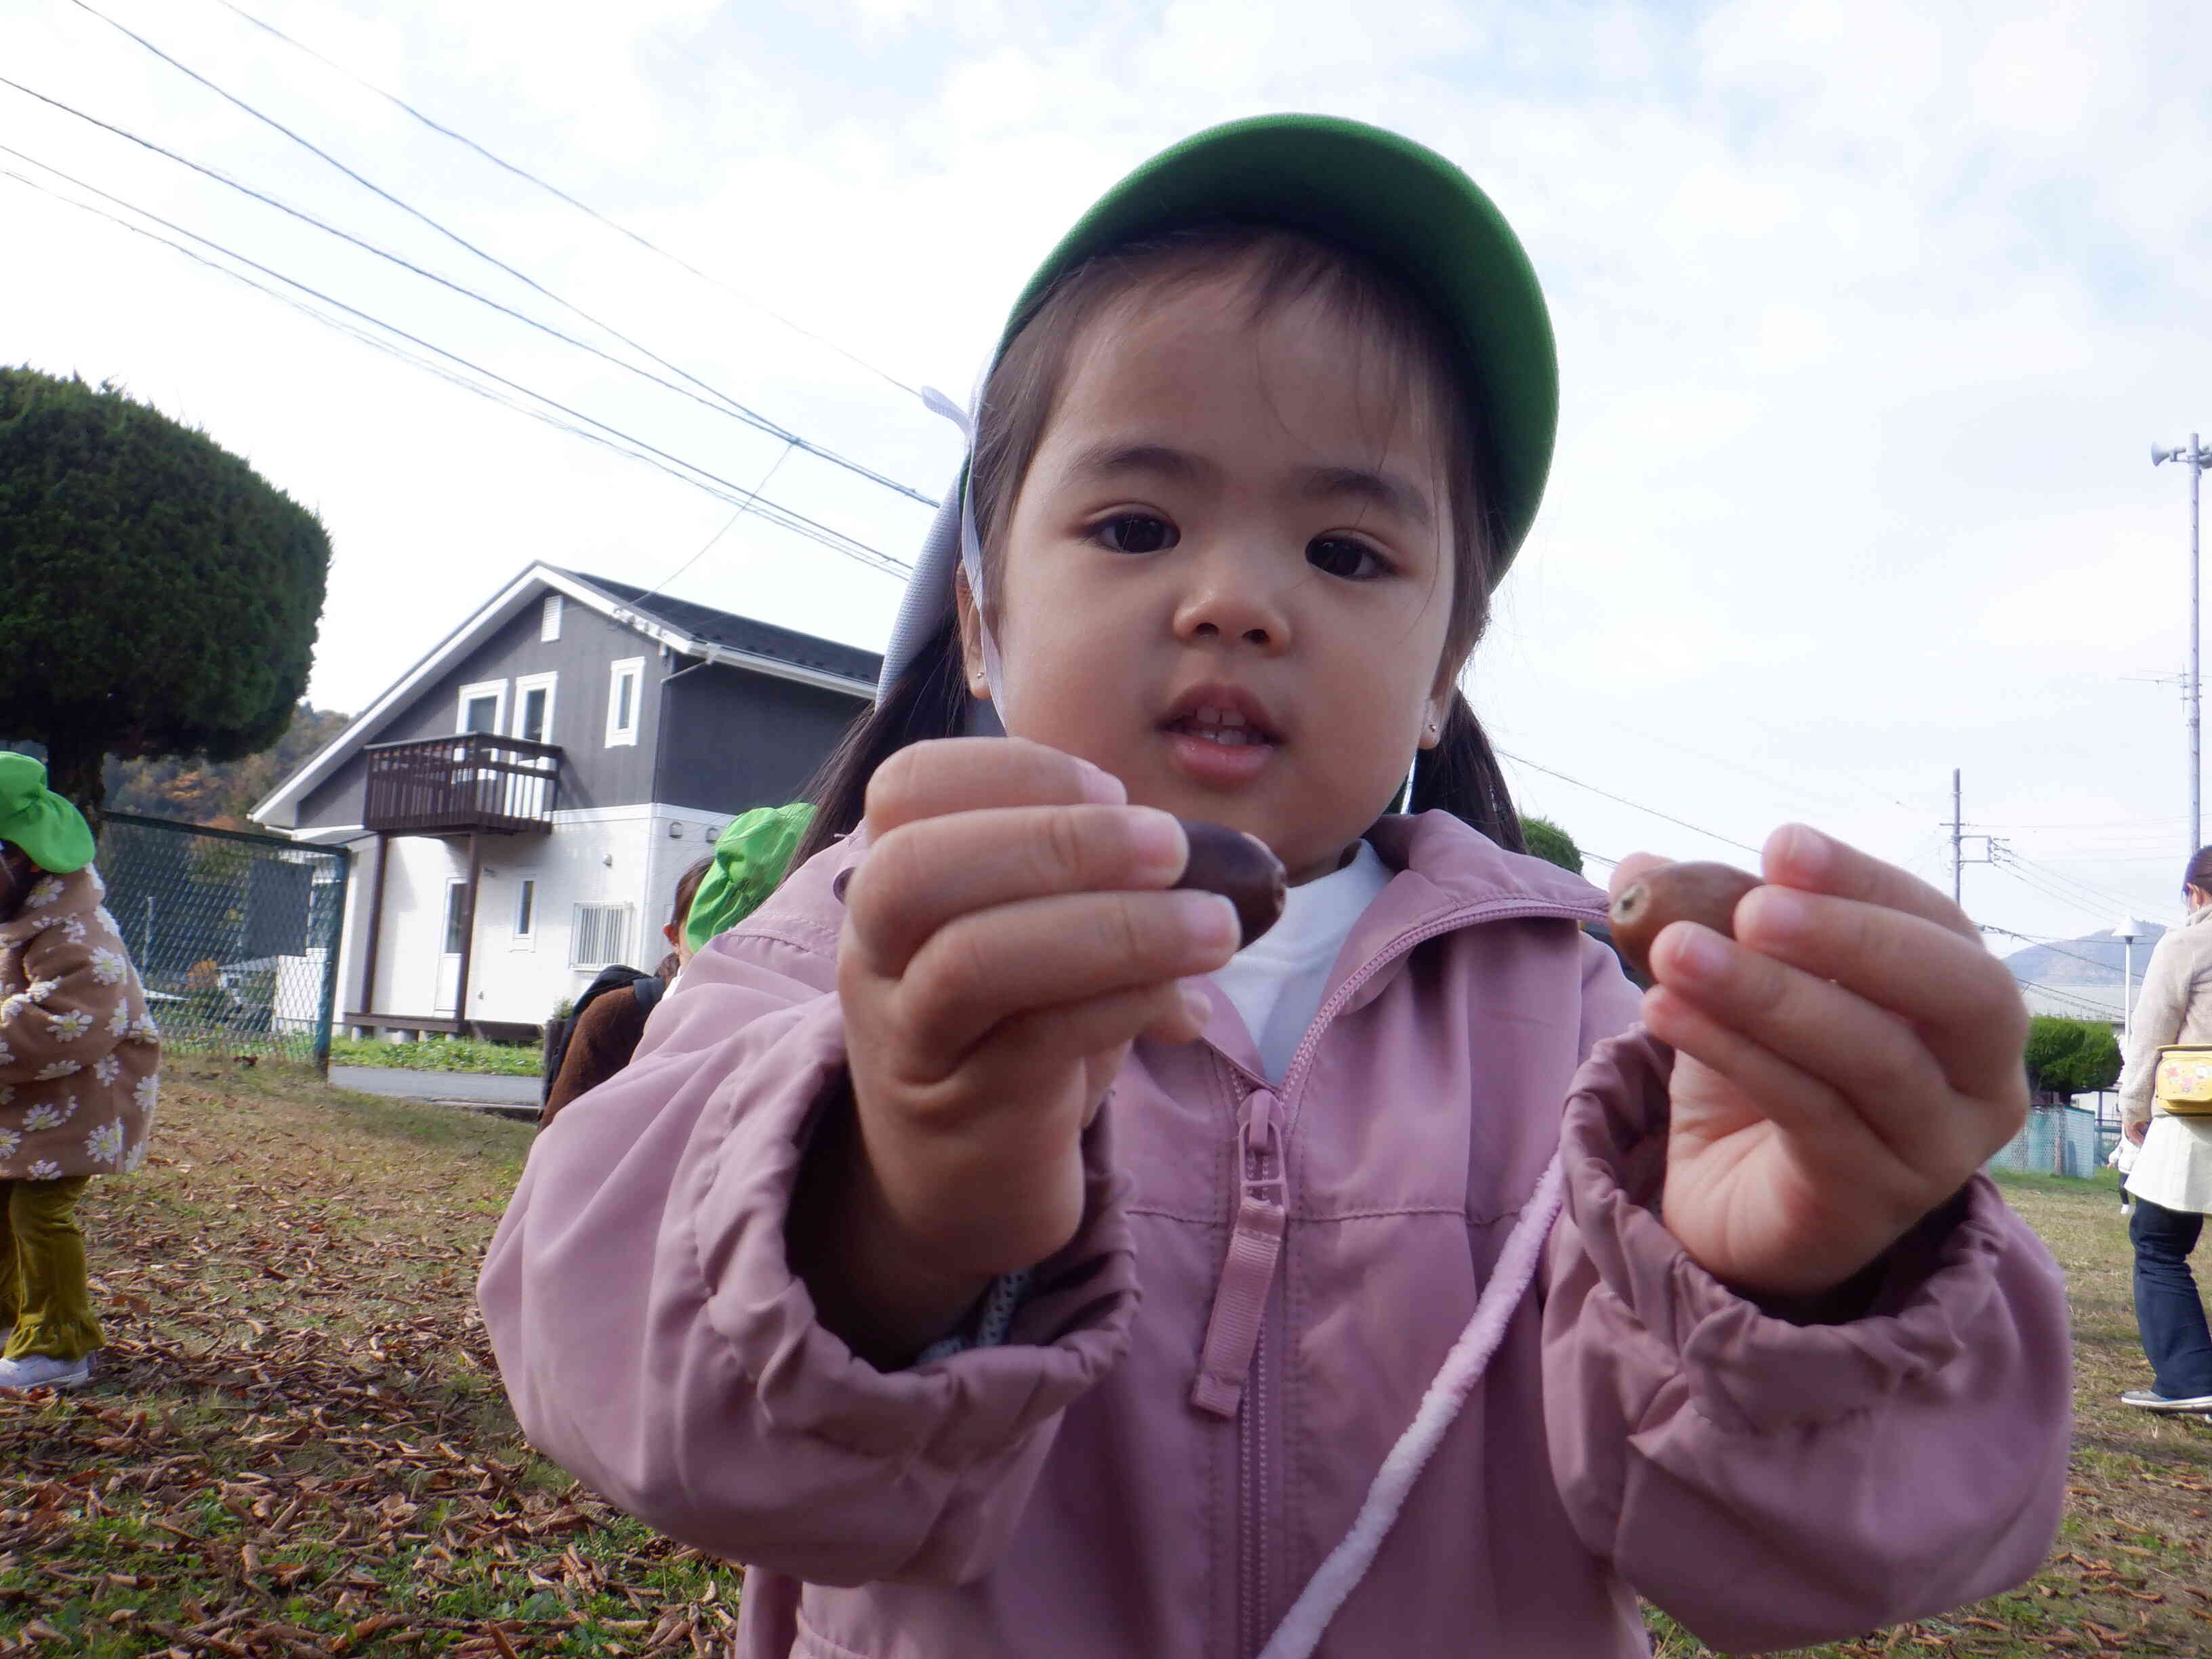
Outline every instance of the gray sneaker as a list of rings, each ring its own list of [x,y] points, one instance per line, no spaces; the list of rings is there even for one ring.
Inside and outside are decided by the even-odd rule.
[[[2123,1393],[2120,1398],[2123,1404],[2154,1412],[2189,1413],[2203,1415],[2212,1413],[2212,1395],[2175,1399],[2166,1397],[2148,1389],[2131,1389]]]
[[[69,1360],[33,1354],[14,1359],[0,1359],[0,1393],[40,1388],[64,1389],[82,1387],[91,1380],[91,1360],[88,1357]]]

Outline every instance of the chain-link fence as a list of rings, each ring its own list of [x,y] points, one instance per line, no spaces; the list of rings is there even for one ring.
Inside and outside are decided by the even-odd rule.
[[[147,988],[154,1016],[172,1049],[270,1055],[325,1067],[330,1050],[349,854],[273,837],[112,812],[104,817],[96,864],[108,887],[106,900]]]

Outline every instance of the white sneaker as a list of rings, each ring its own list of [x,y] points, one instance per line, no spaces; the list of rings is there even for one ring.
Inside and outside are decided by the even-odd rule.
[[[91,1379],[91,1362],[89,1357],[68,1361],[34,1353],[17,1359],[0,1359],[0,1392],[24,1390],[35,1388],[70,1389],[85,1386]]]

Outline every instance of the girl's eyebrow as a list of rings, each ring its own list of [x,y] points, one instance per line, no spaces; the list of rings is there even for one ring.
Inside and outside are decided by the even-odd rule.
[[[1319,464],[1302,469],[1297,476],[1296,489],[1310,499],[1355,498],[1389,513],[1417,527],[1431,527],[1435,516],[1425,492],[1401,475],[1385,469]],[[1220,468],[1204,458],[1167,445],[1106,441],[1088,446],[1072,457],[1067,469],[1072,476],[1086,480],[1105,481],[1136,472],[1183,482],[1203,482],[1218,475]]]

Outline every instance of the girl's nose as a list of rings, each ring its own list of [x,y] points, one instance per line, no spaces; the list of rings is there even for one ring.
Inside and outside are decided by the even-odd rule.
[[[1189,562],[1190,584],[1176,607],[1173,626],[1178,639],[1187,643],[1210,641],[1238,641],[1272,653],[1287,647],[1291,632],[1279,571],[1269,568],[1265,560],[1253,554],[1224,551]]]

